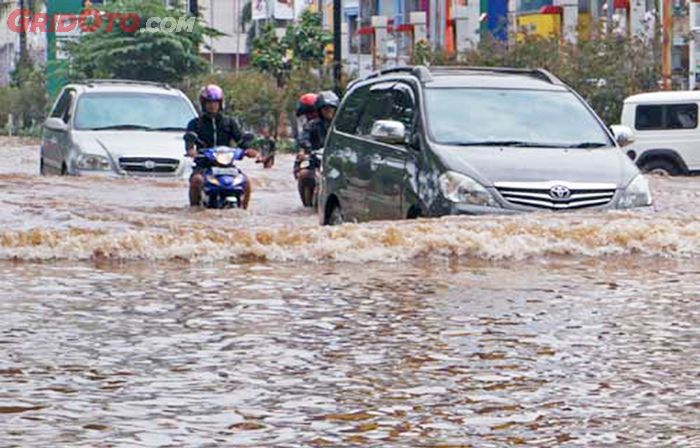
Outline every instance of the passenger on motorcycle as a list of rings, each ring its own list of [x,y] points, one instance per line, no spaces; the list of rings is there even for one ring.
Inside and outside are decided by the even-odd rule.
[[[299,98],[296,104],[296,114],[297,118],[301,118],[302,128],[297,140],[298,152],[294,165],[294,177],[298,179],[299,171],[299,165],[305,158],[305,154],[313,148],[309,143],[309,136],[311,132],[311,127],[314,120],[319,116],[316,107],[316,102],[318,95],[314,93],[306,93]]]
[[[245,150],[245,156],[259,159],[258,152],[250,148],[250,142],[245,138],[237,122],[234,118],[223,115],[224,101],[224,92],[218,85],[207,85],[200,90],[200,98],[201,113],[200,117],[193,119],[188,123],[184,137],[187,155],[194,158],[199,150],[220,146],[231,146],[232,142]],[[191,206],[201,206],[202,192],[204,184],[204,177],[196,167],[190,178],[189,198]],[[247,209],[250,200],[251,192],[250,179],[248,179],[247,187],[242,200],[243,209]]]
[[[327,133],[336,111],[339,105],[339,99],[336,94],[331,91],[324,91],[318,94],[315,104],[315,108],[319,117],[307,123],[299,139],[299,146],[305,150],[316,150],[323,147]]]
[[[318,94],[313,105],[318,117],[306,123],[299,141],[300,150],[295,165],[295,177],[298,181],[298,189],[304,207],[315,207],[317,203],[318,188],[320,180],[320,169],[321,165],[320,152],[325,143],[325,139],[335,112],[339,104],[339,99],[333,92],[325,91]]]

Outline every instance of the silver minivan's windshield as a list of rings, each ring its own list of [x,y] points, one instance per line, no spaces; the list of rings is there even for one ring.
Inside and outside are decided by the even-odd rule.
[[[575,95],[567,91],[552,91],[478,88],[427,88],[426,93],[427,116],[431,137],[436,143],[466,146],[496,145],[503,146],[592,148],[613,146],[604,129],[594,116]]]
[[[86,93],[80,97],[77,105],[74,126],[78,130],[135,129],[154,130],[183,130],[191,119],[195,116],[194,112],[187,101],[182,97],[170,95],[139,93],[105,93]]]

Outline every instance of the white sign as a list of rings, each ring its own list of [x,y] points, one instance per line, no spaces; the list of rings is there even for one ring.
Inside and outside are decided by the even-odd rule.
[[[275,19],[286,20],[294,20],[294,0],[272,0],[274,7],[273,14]]]
[[[255,20],[268,19],[268,0],[252,0],[252,19]]]
[[[397,43],[395,40],[391,39],[386,41],[386,56],[390,58],[395,58],[398,56],[398,52]]]
[[[316,3],[315,2],[314,0],[296,0],[294,3],[295,18],[297,19],[301,16],[304,11]]]

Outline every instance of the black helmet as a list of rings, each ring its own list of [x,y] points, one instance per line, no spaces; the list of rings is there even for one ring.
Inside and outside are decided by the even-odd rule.
[[[331,107],[337,109],[339,106],[339,101],[340,103],[338,96],[334,92],[330,91],[324,91],[319,93],[316,102],[316,107],[318,111],[325,107]]]

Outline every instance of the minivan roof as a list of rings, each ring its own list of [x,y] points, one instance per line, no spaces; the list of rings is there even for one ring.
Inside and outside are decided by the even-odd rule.
[[[365,81],[377,80],[398,79],[409,77],[416,79],[426,86],[447,88],[451,87],[480,88],[525,89],[559,91],[566,91],[567,87],[562,81],[544,69],[528,69],[504,67],[445,66],[428,67],[420,66],[405,66],[386,69],[375,72],[363,78],[352,82],[349,86]]]
[[[700,91],[663,91],[661,92],[653,92],[634,95],[629,97],[624,100],[624,104],[649,103],[662,103],[675,102],[700,101]]]
[[[457,73],[433,73],[433,77],[431,81],[425,83],[427,88],[480,88],[509,89],[544,90],[553,91],[564,91],[568,90],[564,86],[550,83],[531,76],[516,74],[490,73],[484,73],[464,71]]]
[[[82,82],[72,83],[65,87],[71,87],[76,89],[83,93],[95,91],[104,92],[113,92],[132,93],[145,92],[175,95],[179,95],[179,91],[169,86],[168,84],[142,81],[122,80],[90,80]]]

